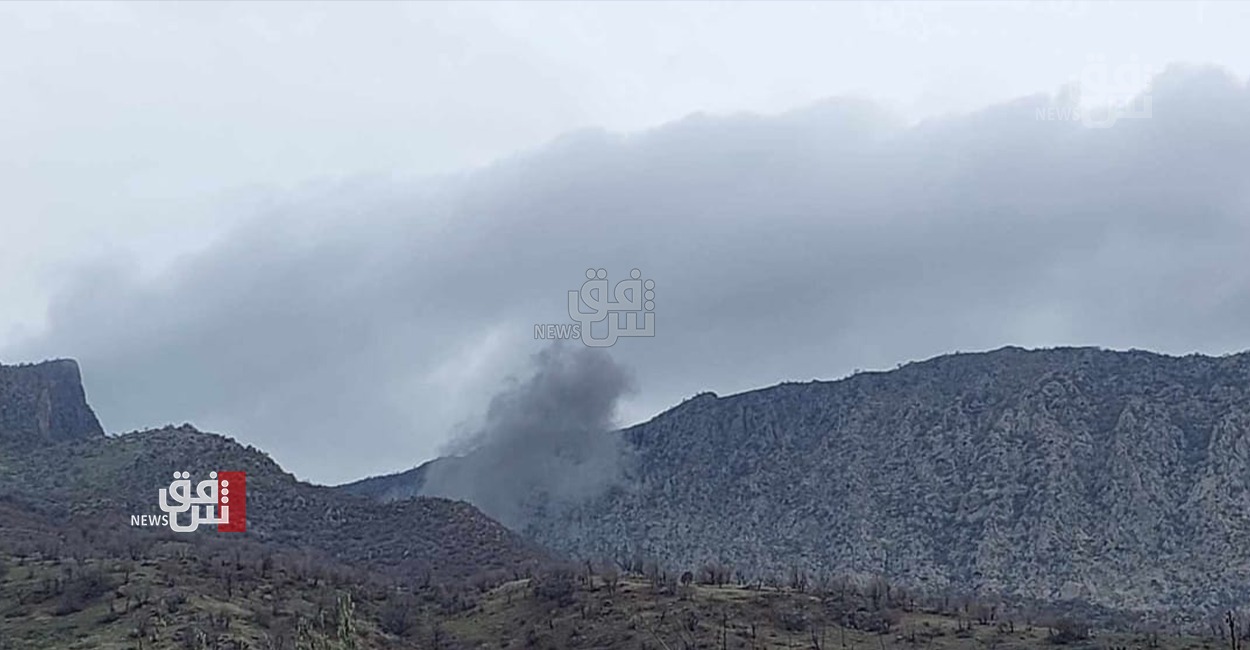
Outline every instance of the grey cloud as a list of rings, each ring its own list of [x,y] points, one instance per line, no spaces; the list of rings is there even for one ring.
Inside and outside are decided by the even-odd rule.
[[[41,336],[3,347],[6,359],[69,355],[80,358],[90,398],[111,432],[185,419],[262,446],[301,476],[333,482],[412,466],[435,454],[456,431],[480,429],[491,417],[482,407],[543,343],[533,339],[533,324],[567,321],[565,292],[580,285],[586,267],[607,268],[615,281],[637,267],[656,282],[656,337],[620,341],[611,354],[637,373],[639,392],[620,403],[626,420],[640,419],[705,389],[725,393],[781,381],[837,377],[857,368],[881,368],[958,349],[1075,344],[1218,353],[1250,347],[1250,294],[1243,254],[1250,244],[1250,95],[1244,82],[1213,68],[1173,68],[1154,81],[1151,119],[1126,119],[1105,130],[1036,118],[1054,99],[1043,94],[911,127],[868,102],[838,99],[780,115],[695,116],[649,131],[627,135],[586,130],[472,173],[414,183],[378,178],[281,196],[266,219],[256,219],[156,278],[87,268],[60,292]]]
[[[606,351],[573,344],[555,344],[534,355],[532,376],[513,384],[491,399],[482,427],[454,443],[462,454],[452,461],[432,464],[425,473],[421,493],[470,501],[496,519],[512,527],[523,527],[527,507],[542,503],[546,507],[556,507],[601,493],[619,482],[629,470],[630,457],[618,437],[612,435],[618,401],[634,389],[632,374],[613,360]]]

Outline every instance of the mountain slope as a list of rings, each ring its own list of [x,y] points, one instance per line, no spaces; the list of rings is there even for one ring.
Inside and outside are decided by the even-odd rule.
[[[432,497],[384,504],[299,481],[258,450],[219,435],[203,433],[187,425],[106,437],[86,401],[76,362],[64,360],[31,365],[0,366],[0,497],[37,513],[68,521],[91,519],[105,530],[130,528],[132,515],[159,515],[158,491],[169,486],[174,471],[190,471],[195,481],[206,479],[209,471],[243,471],[247,473],[247,538],[256,542],[314,550],[364,568],[382,571],[396,578],[439,581],[459,579],[489,571],[521,571],[547,558],[547,553],[466,504]],[[218,535],[202,529],[197,535]]]
[[[427,471],[436,465],[452,464],[457,462],[458,457],[444,457],[429,461],[415,468],[399,473],[369,477],[337,486],[334,488],[345,493],[385,502],[407,499],[419,496],[426,481]]]
[[[1077,598],[1118,608],[1208,608],[1245,604],[1250,574],[1250,355],[1170,357],[1141,351],[1117,352],[1088,348],[1027,351],[1009,347],[987,353],[949,355],[886,372],[862,373],[840,381],[781,385],[723,398],[706,393],[623,433],[637,456],[627,485],[573,509],[536,511],[525,531],[546,545],[581,556],[644,556],[691,569],[716,559],[748,572],[783,573],[795,567],[814,573],[879,573],[915,585],[995,592],[1049,600]],[[419,472],[400,485],[366,484],[374,494],[419,493]]]
[[[178,535],[167,530],[111,529],[100,521],[58,522],[0,500],[0,649],[107,650],[209,648],[356,648],[360,650],[435,648],[781,648],[879,647],[888,650],[972,650],[988,647],[1004,650],[1036,650],[1060,643],[1086,641],[1094,629],[1100,646],[1206,650],[1224,646],[1219,639],[1175,638],[1150,633],[1161,628],[1148,621],[1040,609],[1028,603],[982,602],[945,596],[928,599],[881,582],[861,585],[842,581],[794,586],[727,583],[727,576],[702,574],[688,584],[648,567],[624,575],[616,566],[553,566],[525,579],[497,576],[469,584],[397,585],[391,576],[367,572],[320,555],[283,550],[240,536]],[[1221,629],[1219,620],[1198,633]]]
[[[243,536],[180,535],[164,530],[113,528],[106,521],[83,519],[73,522],[41,515],[0,499],[0,649],[130,650],[136,648],[275,648],[316,647],[407,648],[413,645],[386,633],[379,614],[387,596],[397,593],[386,578],[333,562],[330,558],[265,546]],[[345,630],[338,624],[347,616],[352,624]]]
[[[490,570],[514,570],[538,562],[546,553],[466,504],[433,497],[383,504],[300,482],[259,451],[219,435],[202,433],[186,425],[48,446],[14,457],[0,457],[0,496],[15,499],[40,512],[99,518],[105,524],[122,528],[130,526],[130,515],[159,514],[158,489],[169,486],[173,471],[188,470],[197,481],[213,470],[247,472],[247,537],[291,548],[304,547],[323,552],[339,560],[413,579],[455,580]]]

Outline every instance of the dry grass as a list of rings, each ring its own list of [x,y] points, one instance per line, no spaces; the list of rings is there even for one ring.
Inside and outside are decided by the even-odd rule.
[[[1217,650],[1217,640],[1094,632],[1089,638],[1060,643],[1051,628],[1018,621],[996,620],[982,624],[969,618],[918,611],[889,610],[876,617],[861,609],[848,611],[847,603],[786,589],[699,585],[659,588],[639,577],[626,578],[612,591],[602,582],[587,584],[581,576],[570,599],[539,598],[529,581],[509,582],[488,592],[474,609],[450,618],[445,627],[457,636],[481,648],[616,648],[674,650],[702,649],[957,650],[1007,650],[1073,648],[1140,648],[1144,650]],[[877,627],[883,617],[890,625]]]

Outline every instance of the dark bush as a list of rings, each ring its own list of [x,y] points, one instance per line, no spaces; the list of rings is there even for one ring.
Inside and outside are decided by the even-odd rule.
[[[91,602],[110,592],[115,586],[103,573],[95,569],[82,571],[72,578],[66,579],[54,612],[59,616],[77,612],[89,606]]]
[[[1086,623],[1068,618],[1058,619],[1052,626],[1048,638],[1048,640],[1052,643],[1061,645],[1090,639],[1090,626]]]
[[[560,606],[571,605],[575,600],[575,593],[576,589],[574,572],[569,569],[558,568],[550,570],[546,573],[534,578],[532,585],[534,596],[540,600],[556,602]]]
[[[416,619],[414,615],[415,605],[409,598],[393,597],[387,600],[380,613],[380,627],[384,632],[400,637],[404,637],[410,634],[415,628]]]

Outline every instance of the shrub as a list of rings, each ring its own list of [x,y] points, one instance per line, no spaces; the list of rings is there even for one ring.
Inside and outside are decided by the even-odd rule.
[[[90,603],[111,591],[115,587],[100,570],[91,569],[80,572],[75,576],[66,580],[54,611],[56,615],[65,615],[79,611],[87,607]]]
[[[400,637],[404,637],[411,633],[415,626],[415,619],[412,613],[414,609],[413,603],[409,598],[393,597],[387,600],[380,613],[380,627],[384,632]]]
[[[1052,643],[1061,645],[1079,641],[1090,639],[1090,628],[1088,624],[1074,619],[1066,618],[1061,618],[1052,625],[1048,639]]]
[[[532,583],[533,595],[540,600],[556,602],[560,607],[571,605],[575,600],[575,576],[572,570],[565,568],[555,568],[535,578]]]

